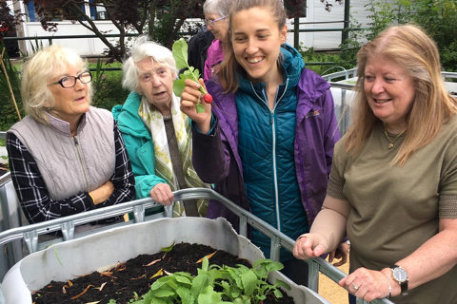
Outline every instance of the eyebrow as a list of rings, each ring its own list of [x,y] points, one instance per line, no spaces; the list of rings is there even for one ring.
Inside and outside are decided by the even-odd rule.
[[[270,29],[266,28],[264,29],[259,29],[255,31],[257,33],[270,32]],[[243,35],[246,33],[244,32],[235,32],[232,34],[237,35]]]

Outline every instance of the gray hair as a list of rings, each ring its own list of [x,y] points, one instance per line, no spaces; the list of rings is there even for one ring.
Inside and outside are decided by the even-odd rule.
[[[232,0],[206,0],[203,6],[203,10],[204,14],[217,14],[221,17],[228,16],[230,11],[231,1]]]
[[[149,40],[147,36],[139,36],[137,39],[131,49],[131,55],[123,63],[123,74],[122,87],[132,91],[137,91],[139,86],[138,77],[138,69],[136,64],[144,59],[149,58],[158,63],[166,65],[176,78],[178,72],[176,66],[176,64],[172,52],[167,48],[153,41]]]
[[[64,74],[69,66],[79,67],[83,70],[87,70],[87,62],[80,57],[74,50],[55,44],[37,51],[24,65],[22,70],[21,89],[21,94],[22,100],[26,113],[36,120],[44,124],[48,124],[48,116],[45,114],[54,107],[55,103],[54,97],[48,87],[48,83],[51,78]],[[91,83],[87,83],[89,103],[90,103],[93,91]]]

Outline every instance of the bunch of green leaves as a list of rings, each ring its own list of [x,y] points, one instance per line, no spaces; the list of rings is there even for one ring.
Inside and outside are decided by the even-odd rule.
[[[166,275],[156,280],[151,286],[150,290],[139,299],[131,299],[130,304],[171,304],[175,303],[190,304],[253,304],[257,304],[266,299],[268,294],[274,294],[277,299],[283,297],[280,287],[288,289],[291,288],[286,283],[278,280],[273,284],[268,283],[267,279],[270,272],[282,269],[283,265],[280,263],[265,259],[259,260],[255,262],[253,267],[249,268],[243,265],[236,267],[209,265],[208,258],[204,257],[202,265],[195,277],[186,272],[166,273]]]
[[[187,79],[190,79],[198,83],[200,76],[199,70],[193,67],[188,65],[188,46],[186,41],[182,38],[173,43],[172,50],[173,56],[175,60],[177,69],[183,72],[181,72],[178,79],[174,81],[173,86],[173,91],[176,96],[181,96],[182,93],[185,87],[185,83],[183,82]],[[200,102],[197,102],[196,109],[197,113],[204,112],[204,109]],[[207,94],[206,90],[202,87],[199,88],[203,94]]]

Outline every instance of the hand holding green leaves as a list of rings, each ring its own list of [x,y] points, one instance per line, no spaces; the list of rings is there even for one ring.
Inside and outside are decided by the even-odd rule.
[[[175,59],[176,65],[179,70],[184,69],[183,73],[179,75],[179,79],[175,80],[173,84],[173,90],[175,94],[180,97],[185,87],[185,83],[183,82],[187,79],[190,79],[198,83],[199,82],[200,74],[198,70],[188,64],[188,46],[185,40],[181,38],[174,43],[172,47],[172,51],[174,59]],[[210,103],[214,100],[212,97],[206,90],[202,85],[199,90],[204,94],[204,98],[205,102]],[[201,113],[205,110],[199,101],[196,107],[197,113]]]

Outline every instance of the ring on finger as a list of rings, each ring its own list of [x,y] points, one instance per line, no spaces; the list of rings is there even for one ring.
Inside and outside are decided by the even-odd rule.
[[[359,288],[359,286],[353,283],[352,285],[354,290],[357,291]]]

